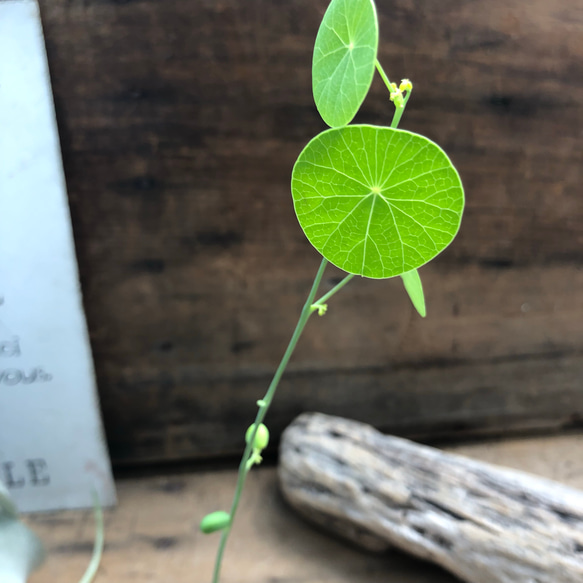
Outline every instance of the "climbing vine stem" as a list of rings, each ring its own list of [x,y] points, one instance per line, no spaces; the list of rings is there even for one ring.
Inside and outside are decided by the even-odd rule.
[[[230,512],[230,522],[222,531],[213,574],[213,583],[219,583],[220,571],[225,548],[239,503],[248,472],[250,468],[247,463],[251,456],[257,431],[264,419],[271,404],[279,383],[299,339],[310,316],[313,312],[312,307],[318,289],[328,262],[323,258],[306,301],[301,312],[298,322],[287,348],[265,395],[258,403],[258,411],[254,423],[254,429],[247,444],[239,466],[238,478]]]
[[[328,301],[357,275],[378,279],[401,276],[406,290],[419,313],[425,315],[423,291],[417,269],[446,247],[456,234],[463,209],[463,189],[459,176],[448,157],[437,145],[423,137],[410,132],[396,131],[412,91],[412,82],[403,78],[399,85],[389,80],[378,59],[378,24],[374,0],[331,0],[316,38],[312,68],[312,81],[315,104],[323,119],[330,128],[315,136],[300,153],[292,171],[291,190],[297,218],[309,241],[324,256],[285,352],[264,397],[257,401],[258,410],[254,421],[245,434],[246,445],[239,467],[239,472],[230,511],[215,511],[201,521],[201,532],[222,532],[211,582],[218,583],[225,550],[248,473],[253,466],[261,462],[261,453],[269,442],[269,430],[263,423],[283,374],[311,314],[325,315]],[[351,124],[371,86],[376,70],[383,80],[395,109],[390,127]],[[346,276],[316,301],[316,295],[329,261],[346,272]],[[374,207],[379,193],[390,192],[384,212]],[[401,237],[401,229],[406,229],[406,242]],[[357,256],[362,251],[362,262]]]
[[[300,337],[311,314],[317,311],[319,315],[325,315],[327,307],[326,302],[346,285],[353,278],[355,274],[347,274],[338,284],[316,301],[315,297],[328,262],[323,258],[307,299],[303,307],[296,327],[286,350],[264,397],[257,402],[258,410],[250,437],[247,444],[239,466],[238,478],[230,511],[230,519],[228,524],[222,531],[213,574],[213,583],[219,583],[220,572],[225,549],[248,473],[253,465],[250,461],[257,432],[268,411],[280,381]],[[397,128],[411,92],[411,84],[404,79],[399,88],[389,80],[378,60],[375,61],[376,68],[388,89],[395,107],[391,128]]]

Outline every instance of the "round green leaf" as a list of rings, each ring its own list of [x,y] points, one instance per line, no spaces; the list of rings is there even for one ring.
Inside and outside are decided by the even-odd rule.
[[[353,125],[325,131],[310,141],[299,156],[292,173],[292,192],[295,210],[301,226],[312,245],[329,261],[347,272],[373,278],[386,278],[412,271],[432,259],[452,241],[459,228],[464,204],[464,194],[459,175],[442,149],[425,137],[402,130],[364,125]]]
[[[325,14],[319,29],[314,48],[312,73],[314,99],[319,112],[326,123],[332,127],[344,126],[354,118],[369,90],[374,73],[378,42],[378,26],[375,6],[373,0],[332,0]]]

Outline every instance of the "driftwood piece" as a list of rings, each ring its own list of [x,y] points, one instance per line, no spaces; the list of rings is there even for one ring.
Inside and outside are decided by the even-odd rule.
[[[583,493],[555,482],[444,452],[403,439],[384,435],[365,424],[320,414],[303,414],[284,433],[281,444],[279,475],[284,496],[301,514],[324,527],[370,550],[382,551],[392,546],[440,565],[468,583],[580,583],[583,579]]]

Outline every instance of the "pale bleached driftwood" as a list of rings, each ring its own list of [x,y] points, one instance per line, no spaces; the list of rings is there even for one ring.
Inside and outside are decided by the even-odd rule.
[[[444,452],[403,439],[384,435],[367,425],[321,414],[303,414],[286,429],[281,442],[279,476],[284,495],[291,505],[309,519],[371,550],[381,551],[393,546],[440,565],[468,583],[581,583],[583,579],[583,493],[555,482]]]

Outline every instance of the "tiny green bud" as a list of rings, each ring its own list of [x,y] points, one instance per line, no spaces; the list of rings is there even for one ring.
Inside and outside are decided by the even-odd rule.
[[[252,453],[250,457],[247,461],[246,466],[247,471],[249,471],[253,466],[254,465],[260,465],[263,460],[259,452],[259,450],[255,449]]]
[[[229,525],[231,518],[228,512],[222,511],[215,511],[205,516],[201,521],[200,525],[200,529],[203,533],[208,534],[221,530],[225,528]]]
[[[317,311],[319,316],[321,316],[325,315],[328,305],[324,304],[315,303],[310,306],[311,313],[315,313],[313,312]]]
[[[411,91],[412,89],[412,84],[410,80],[406,79],[402,79],[399,89],[401,92],[406,91]]]
[[[394,94],[391,96],[391,100],[395,105],[396,108],[400,108],[404,107],[404,101],[402,93],[398,93]]]
[[[253,445],[253,448],[260,451],[266,448],[269,442],[269,431],[265,425],[261,423],[258,428]],[[255,424],[253,424],[246,430],[245,440],[248,444],[254,432]]]

